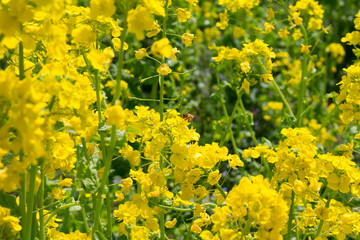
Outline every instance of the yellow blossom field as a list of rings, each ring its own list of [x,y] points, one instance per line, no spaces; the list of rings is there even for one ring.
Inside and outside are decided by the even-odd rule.
[[[27,240],[171,240],[327,240],[360,239],[360,1],[341,0],[48,0],[1,0],[0,8],[0,240],[22,239]]]

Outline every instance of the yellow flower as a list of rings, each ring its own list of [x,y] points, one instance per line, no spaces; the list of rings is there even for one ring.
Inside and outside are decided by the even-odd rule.
[[[149,38],[156,36],[161,30],[157,20],[155,21],[154,21],[153,25],[149,31],[150,32],[147,32],[146,36]]]
[[[282,38],[287,38],[290,33],[288,31],[286,27],[284,29],[280,29],[278,32],[278,33],[281,39]]]
[[[184,33],[181,38],[183,43],[184,43],[186,47],[189,47],[191,45],[194,38],[194,35],[190,33]]]
[[[159,16],[165,17],[164,1],[162,0],[143,0],[144,5],[149,9],[150,13],[152,13],[156,15],[161,15]]]
[[[236,0],[238,1],[230,0],[218,0],[219,4],[224,6],[228,9],[233,12],[235,12],[241,9],[245,10],[246,11],[250,10],[256,6],[259,5],[260,1],[261,0]]]
[[[18,218],[11,216],[11,214],[10,209],[6,208],[0,206],[0,230],[1,228],[0,237],[3,239],[17,239],[16,236],[17,233],[21,231],[22,227],[19,224],[20,220]]]
[[[116,51],[119,51],[121,47],[121,40],[118,38],[113,38],[112,41],[114,48]],[[125,41],[123,45],[123,50],[127,50],[128,49],[128,45]]]
[[[151,53],[157,57],[159,58],[166,57],[164,58],[169,58],[173,53],[172,47],[169,43],[169,41],[167,38],[163,38],[153,43],[153,44],[151,47]]]
[[[221,177],[221,173],[219,173],[219,170],[217,170],[215,171],[210,173],[207,180],[208,183],[213,186],[214,185],[219,181]]]
[[[275,13],[272,8],[266,8],[267,12],[268,16],[267,14],[267,19],[265,20],[269,21],[274,18],[275,14]]]
[[[90,17],[94,19],[95,19],[100,15],[104,16],[105,17],[110,17],[115,13],[116,9],[115,5],[114,4],[114,0],[94,0],[90,1]]]
[[[118,129],[119,128],[123,127],[125,124],[126,119],[126,115],[125,112],[121,106],[117,105],[109,107],[105,112],[105,115],[107,119],[107,121],[106,121],[108,125],[116,125]]]
[[[177,9],[176,10],[176,14],[179,20],[179,22],[186,22],[189,18],[190,20],[191,14],[189,11],[188,12],[186,8],[179,8]]]
[[[135,55],[136,59],[140,59],[139,60],[144,58],[144,57],[148,56],[146,48],[142,48],[140,49],[135,51]]]
[[[144,240],[148,240],[149,238],[148,234],[145,227],[141,226],[134,226],[131,230],[131,235],[132,239]]]
[[[332,43],[328,45],[326,48],[326,52],[327,52],[331,54],[331,57],[336,58],[338,63],[340,63],[342,62],[345,55],[345,51],[343,46],[341,44],[337,43]]]
[[[96,34],[94,33],[89,25],[82,25],[79,27],[74,29],[71,34],[74,43],[76,43],[88,45],[95,41],[96,39]]]
[[[310,18],[308,25],[309,30],[312,31],[318,30],[321,29],[323,21],[322,19],[316,18]]]
[[[243,83],[242,84],[241,89],[245,89],[244,90],[248,95],[249,93],[250,87],[250,83],[246,80],[248,79],[244,79]]]
[[[283,103],[281,102],[275,102],[271,101],[269,102],[268,102],[267,106],[271,109],[272,109],[276,111],[281,111],[283,108]]]
[[[310,54],[310,49],[311,45],[305,45],[301,44],[301,53]]]
[[[168,221],[165,223],[165,227],[168,228],[172,228],[176,225],[177,221],[177,220],[175,217],[172,221]]]
[[[300,30],[301,29],[295,29],[293,35],[292,35],[294,39],[295,40],[299,40],[303,35]]]
[[[265,34],[271,33],[273,29],[274,31],[275,27],[274,28],[272,21],[271,23],[267,22],[265,22],[264,25],[265,29],[264,30]]]
[[[174,62],[177,62],[177,58],[175,54],[180,52],[177,48],[173,48],[172,50],[172,54],[171,57]]]
[[[171,73],[172,71],[166,63],[162,64],[161,63],[160,67],[157,68],[157,72],[161,75],[167,75]]]
[[[61,187],[71,187],[72,185],[72,181],[74,181],[70,178],[66,178],[64,179],[57,184]]]
[[[293,15],[293,19],[296,25],[301,25],[303,21],[303,20],[300,16],[300,12],[294,12]]]
[[[220,22],[216,23],[216,26],[221,29],[223,30],[226,29],[226,28],[228,25],[229,18],[228,13],[229,12],[225,9],[224,13],[220,13],[219,16],[220,14]]]
[[[233,35],[235,38],[239,38],[245,35],[245,30],[239,27],[235,27],[233,31]]]
[[[100,50],[92,48],[88,54],[87,56],[91,63],[94,68],[99,70],[106,71],[110,64],[113,57],[115,56],[113,51],[111,47],[107,47],[106,49],[102,50]]]
[[[147,31],[152,29],[154,22],[154,20],[146,8],[139,5],[134,9],[130,10],[128,13],[127,21],[128,25],[128,30],[130,33],[134,33],[138,41],[139,40],[143,40],[144,38],[144,32],[142,31]]]
[[[198,0],[187,0],[185,1],[193,5],[193,6],[197,6],[196,5],[198,2]]]

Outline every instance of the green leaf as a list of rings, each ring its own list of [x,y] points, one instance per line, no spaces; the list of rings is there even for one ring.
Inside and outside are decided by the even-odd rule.
[[[104,125],[97,130],[99,131],[105,131],[105,132],[109,130],[111,127],[111,125]]]
[[[261,138],[262,145],[265,145],[269,147],[270,148],[274,147],[273,146],[271,142],[271,141],[264,137]]]
[[[16,202],[16,197],[14,195],[5,193],[4,191],[0,191],[0,205],[3,207],[11,209],[12,213],[16,214],[17,216],[20,212],[20,211],[19,207]]]
[[[94,238],[97,240],[107,240],[107,239],[101,232],[97,231],[95,231],[94,234]]]

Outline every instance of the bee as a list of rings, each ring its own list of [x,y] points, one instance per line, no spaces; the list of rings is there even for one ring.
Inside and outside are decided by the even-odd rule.
[[[184,113],[183,115],[182,113],[182,118],[183,118],[189,122],[191,122],[194,118],[194,116],[188,113]]]

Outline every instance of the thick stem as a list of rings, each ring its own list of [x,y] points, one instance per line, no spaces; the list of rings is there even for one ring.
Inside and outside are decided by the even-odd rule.
[[[29,191],[27,201],[26,221],[25,227],[24,240],[30,240],[31,238],[31,233],[33,221],[32,223],[32,217],[34,205],[34,198],[35,182],[37,171],[37,166],[32,165],[30,169],[30,174]]]
[[[20,223],[22,227],[21,232],[21,236],[23,239],[25,235],[26,217],[26,171],[22,176],[23,179],[21,180],[20,199],[20,210],[21,216]],[[22,163],[22,154],[20,154],[20,160]]]
[[[160,96],[159,100],[160,100],[159,106],[160,110],[159,109],[160,113],[160,121],[164,120],[163,119],[164,112],[163,114],[164,106],[164,75],[160,75],[159,77],[160,89]]]
[[[100,92],[101,90],[100,85],[100,81],[98,77],[98,73],[96,70],[95,75],[95,88],[97,101],[96,104],[97,104],[98,116],[99,126],[101,123],[102,118],[101,109],[101,101]]]
[[[303,122],[303,113],[306,103],[305,105],[306,99],[306,81],[305,74],[306,76],[307,59],[307,55],[305,52],[303,55],[302,63],[302,67],[301,78],[300,87],[298,95],[298,102],[297,119],[297,126],[300,127],[302,126]],[[304,41],[307,42],[307,41],[308,40]],[[304,44],[307,45],[307,43]]]
[[[291,239],[292,227],[292,222],[294,218],[294,206],[295,208],[294,202],[295,196],[294,191],[292,191],[291,196],[291,203],[289,211],[289,217],[287,225],[288,229],[287,227],[287,233],[285,237],[285,240],[289,240]]]
[[[160,89],[160,102],[159,106],[160,110],[160,121],[163,121],[163,117],[164,103],[163,104],[164,98],[164,75],[160,75],[159,79]],[[159,216],[160,230],[160,240],[165,240],[166,236],[165,231],[165,223],[164,214],[162,211]],[[166,38],[167,22],[167,15],[168,1],[170,0],[166,0],[164,8],[165,8],[165,15],[163,19],[163,21],[162,38]],[[160,161],[159,163],[161,171],[163,171],[164,165],[164,163],[163,154],[160,154]],[[165,59],[163,56],[162,61],[162,63],[165,63]]]
[[[102,196],[109,174],[109,172],[111,165],[113,153],[115,147],[116,139],[116,126],[114,125],[113,124],[112,128],[110,144],[109,151],[106,155],[106,157],[104,163],[105,167],[104,168],[104,172],[101,180],[100,187],[98,188],[95,205],[94,227],[93,231],[98,231],[102,232],[102,230],[100,226],[100,220],[101,208]]]
[[[250,214],[248,214],[248,218],[243,229],[241,236],[241,240],[242,240],[250,233],[251,225],[251,224],[253,220]]]
[[[40,167],[40,173],[41,183],[39,189],[39,195],[38,199],[39,203],[39,217],[40,223],[39,236],[39,240],[44,240],[45,238],[45,234],[44,215],[44,210],[43,212],[44,204],[44,187],[45,183],[44,164],[43,162]]]
[[[21,80],[25,78],[24,63],[23,45],[23,44],[21,41],[19,44],[19,79]]]
[[[165,219],[163,210],[161,210],[159,218],[160,222],[159,225],[160,223],[160,239],[164,239],[166,238],[165,233],[165,222],[164,218]]]
[[[87,219],[85,210],[84,206],[81,206],[81,212],[83,220],[85,231],[88,236],[90,232],[89,229]]]
[[[117,101],[120,96],[120,89],[122,77],[122,72],[124,61],[124,45],[127,34],[127,13],[125,10],[124,15],[124,20],[123,22],[124,24],[120,39],[121,43],[120,46],[119,55],[118,53],[119,59],[117,68],[116,85],[115,94],[114,98],[112,102],[113,104]]]
[[[219,191],[223,198],[226,199],[226,195],[221,186],[217,183],[215,185],[216,187]]]
[[[112,219],[111,208],[110,191],[107,191],[106,196],[106,201],[107,219],[107,239],[110,240],[112,239]],[[107,178],[107,184],[106,182],[108,189],[109,187],[109,181]]]
[[[82,143],[83,150],[85,157],[85,158],[89,164],[90,160],[90,159],[87,148],[85,138],[82,137],[81,139]]]
[[[25,238],[26,220],[26,170],[22,177],[24,178],[21,180],[20,199],[20,210],[22,218],[21,217],[20,223],[22,227],[21,232],[21,237]],[[23,44],[21,41],[19,44],[19,79],[21,80],[25,78],[24,63]],[[23,159],[23,155],[24,154],[20,153],[20,160],[22,163]]]

